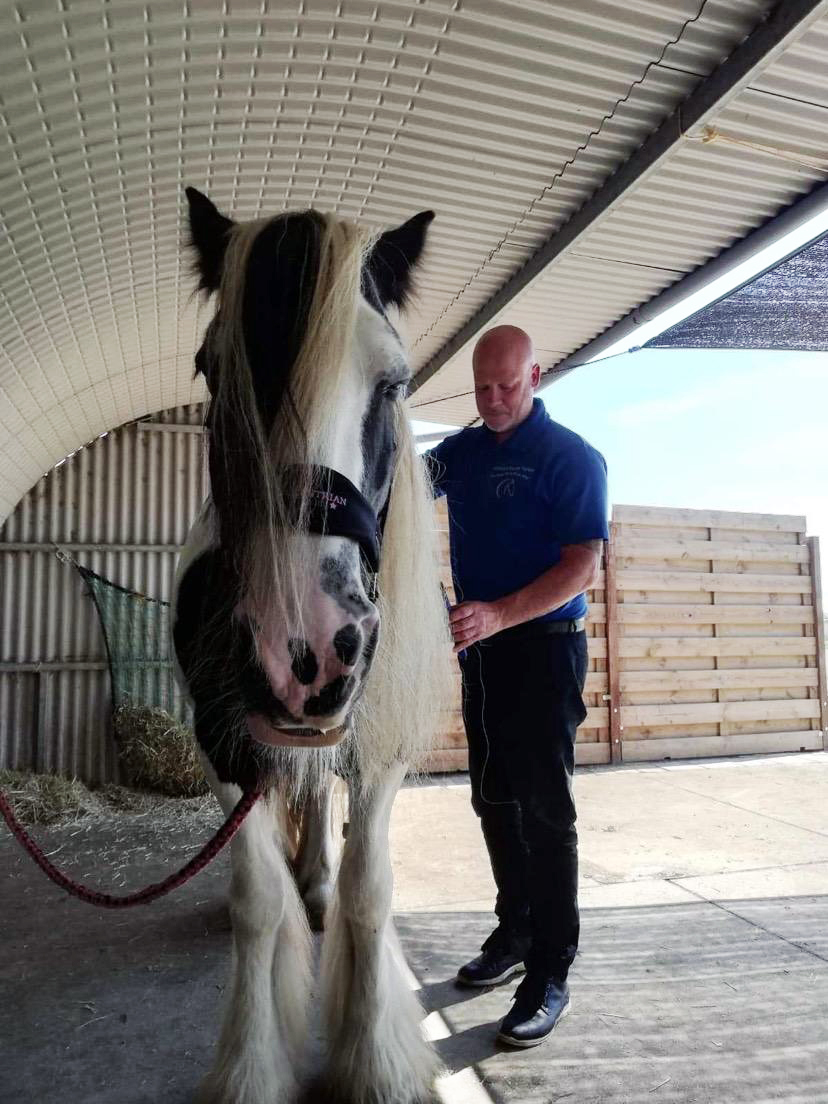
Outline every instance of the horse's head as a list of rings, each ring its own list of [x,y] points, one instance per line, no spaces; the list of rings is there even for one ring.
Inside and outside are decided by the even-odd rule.
[[[409,372],[403,347],[386,311],[403,306],[433,213],[427,211],[379,237],[369,238],[354,225],[310,210],[239,225],[224,217],[204,195],[188,188],[192,238],[201,288],[218,294],[217,309],[195,361],[212,395],[208,415],[210,480],[217,538],[228,583],[224,611],[232,619],[239,688],[249,734],[261,744],[311,747],[338,743],[371,664],[380,628],[375,585],[383,513],[388,503]]]

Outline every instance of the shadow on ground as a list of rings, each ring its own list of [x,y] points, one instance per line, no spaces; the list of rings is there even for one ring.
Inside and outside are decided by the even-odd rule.
[[[680,1102],[708,1104],[827,1103],[828,896],[584,910],[582,949],[572,973],[573,1012],[546,1045],[533,1051],[500,1051],[492,1040],[515,985],[479,992],[456,989],[451,980],[458,965],[474,954],[489,929],[490,917],[477,913],[412,913],[396,918],[404,949],[421,986],[425,1008],[440,1011],[452,1034],[437,1045],[449,1068],[475,1067],[495,1100],[525,1104],[618,1104]],[[224,857],[175,895],[125,913],[99,911],[70,899],[48,883],[10,838],[0,841],[0,911],[3,937],[0,961],[0,1103],[13,1104],[185,1104],[208,1064],[217,1031],[231,948],[224,899],[228,868]],[[102,886],[116,857],[129,887],[159,878],[204,840],[204,824],[159,830],[143,823],[55,830],[37,833],[72,875]]]
[[[450,980],[459,964],[474,955],[490,929],[491,917],[473,913],[418,913],[396,918],[409,963],[422,984],[421,999],[428,1011],[439,1010],[452,1034],[437,1044],[444,1062],[453,1071],[472,1065],[495,1101],[546,1104],[565,1100],[574,1104],[631,1104],[635,1102],[693,1102],[697,1104],[778,1101],[800,1104],[828,1101],[828,1040],[825,1033],[825,1011],[828,1007],[828,896],[585,910],[582,915],[582,949],[571,972],[572,1012],[543,1046],[521,1052],[498,1047],[494,1040],[497,1024],[509,1007],[517,979],[501,987],[479,991],[459,990]]]

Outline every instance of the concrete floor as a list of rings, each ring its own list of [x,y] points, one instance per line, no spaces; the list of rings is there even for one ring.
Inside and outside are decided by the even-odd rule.
[[[392,832],[397,926],[428,1015],[426,1025],[453,1076],[442,1085],[443,1097],[457,1103],[490,1099],[507,1104],[667,1102],[828,1104],[828,754],[820,753],[751,759],[580,770],[576,781],[582,860],[582,945],[572,973],[573,1011],[544,1046],[520,1052],[497,1049],[493,1037],[514,985],[471,994],[452,985],[455,968],[473,954],[490,929],[493,888],[464,778],[407,788],[397,797]],[[0,836],[0,992],[0,1103],[5,1104],[185,1104],[210,1057],[227,970],[229,933],[223,900],[227,869],[223,858],[178,893],[149,907],[122,913],[102,912],[68,899],[43,878],[8,835]],[[194,850],[208,830],[208,824],[159,824],[134,815],[115,822],[37,832],[74,876],[94,881],[111,865],[130,886],[155,879]]]
[[[458,990],[450,980],[458,965],[473,955],[492,926],[493,887],[465,784],[400,793],[394,823],[398,926],[426,1008],[437,1009],[449,1033],[437,1046],[450,1070],[473,1068],[492,1100],[525,1104],[627,1104],[652,1101],[703,1104],[762,1104],[766,1101],[812,1104],[828,1101],[828,755],[818,754],[581,770],[576,779],[580,839],[582,928],[581,951],[571,973],[573,1011],[546,1044],[534,1050],[514,1052],[494,1045],[497,1023],[507,1010],[514,983],[480,993]],[[406,859],[416,840],[417,865]]]

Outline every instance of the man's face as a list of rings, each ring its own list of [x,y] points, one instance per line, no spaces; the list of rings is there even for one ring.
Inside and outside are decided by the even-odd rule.
[[[539,368],[511,350],[495,348],[476,352],[474,363],[475,398],[478,411],[487,428],[499,435],[509,433],[527,417],[531,411],[534,392],[539,380]]]

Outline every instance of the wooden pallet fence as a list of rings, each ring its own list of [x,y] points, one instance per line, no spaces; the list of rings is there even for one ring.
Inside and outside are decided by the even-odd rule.
[[[585,764],[820,749],[828,745],[828,686],[817,538],[807,538],[803,517],[715,511],[619,506],[615,507],[603,569],[590,599],[588,624],[590,662],[584,696],[588,712],[576,742],[576,762]],[[467,756],[460,706],[459,674],[455,701],[437,748],[425,765],[428,770],[466,770]],[[443,580],[452,598],[445,500],[437,503],[437,524],[441,532]]]
[[[816,542],[808,543],[804,517],[714,511],[618,506],[613,511],[614,624],[611,630],[611,710],[618,719],[614,758],[632,761],[820,749],[825,746],[826,712],[824,649]]]

